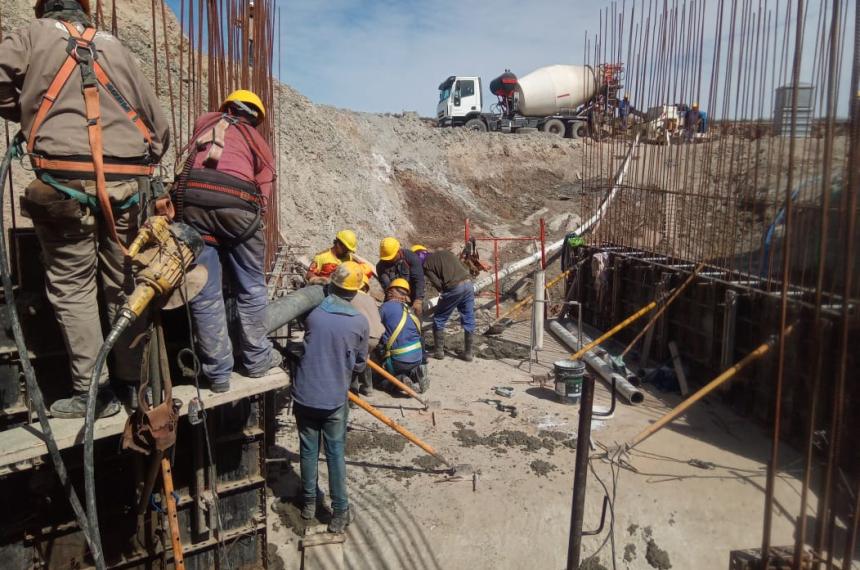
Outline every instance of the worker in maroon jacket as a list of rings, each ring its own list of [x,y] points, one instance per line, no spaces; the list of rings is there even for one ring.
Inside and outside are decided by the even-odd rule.
[[[206,245],[197,262],[208,270],[208,280],[201,292],[190,302],[195,325],[202,370],[214,392],[229,391],[229,379],[234,366],[233,350],[228,332],[222,288],[222,266],[230,274],[241,326],[237,350],[241,373],[251,377],[260,377],[281,363],[281,357],[273,348],[264,323],[267,304],[267,290],[263,268],[265,244],[261,221],[275,177],[271,149],[255,128],[265,119],[265,107],[257,94],[241,89],[229,95],[218,112],[206,113],[197,119],[188,157],[178,181],[174,198],[179,218],[203,234]]]

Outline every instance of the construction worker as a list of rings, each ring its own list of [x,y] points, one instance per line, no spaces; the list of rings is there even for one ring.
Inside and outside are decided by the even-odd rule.
[[[618,113],[620,120],[621,118],[622,129],[626,131],[629,125],[629,117],[631,108],[628,95],[624,95],[624,96],[621,102],[619,102],[618,109]]]
[[[386,288],[386,299],[379,310],[384,331],[380,340],[380,345],[384,368],[393,375],[401,378],[422,392],[427,389],[423,381],[426,377],[426,371],[422,369],[424,354],[420,320],[414,313],[411,306],[410,285],[406,279],[399,277],[392,280]]]
[[[684,125],[684,134],[685,142],[692,143],[695,135],[699,131],[702,118],[698,103],[694,102],[689,110],[687,110],[683,117]]]
[[[345,261],[351,261],[357,248],[357,236],[352,230],[344,229],[337,233],[333,243],[332,247],[317,254],[312,261],[306,275],[306,281],[310,284],[318,284],[323,285],[328,283],[331,275],[338,266]]]
[[[20,123],[36,179],[27,187],[21,200],[22,213],[31,219],[41,247],[47,285],[47,297],[54,309],[69,354],[73,396],[55,401],[50,410],[56,418],[84,417],[88,390],[97,355],[104,340],[102,320],[111,320],[135,285],[124,252],[137,233],[139,213],[144,205],[154,204],[151,177],[169,142],[169,129],[158,100],[132,56],[116,37],[94,28],[89,0],[38,0],[34,6],[36,19],[21,27],[11,29],[0,45],[0,118]],[[107,382],[109,377],[129,395],[140,378],[140,352],[129,349],[129,343],[147,324],[141,319],[115,345],[111,374],[106,367],[101,374],[97,415],[106,416],[117,413],[121,408]],[[99,306],[97,284],[100,279],[105,307]]]
[[[350,302],[360,312],[367,318],[369,326],[368,351],[371,352],[375,350],[384,331],[379,312],[379,307],[376,300],[368,294],[371,277],[373,273],[373,268],[361,262],[362,276],[362,286]],[[372,392],[372,373],[369,367],[363,371],[354,375],[351,386],[353,392],[368,395]]]
[[[433,316],[434,358],[444,359],[444,333],[447,322],[456,307],[459,313],[461,325],[464,331],[464,351],[462,356],[465,361],[473,361],[473,339],[475,327],[474,296],[474,287],[468,271],[455,254],[447,250],[439,250],[431,252],[421,245],[415,245],[411,249],[422,261],[424,273],[427,280],[441,294]]]
[[[230,389],[230,377],[234,367],[234,353],[228,332],[223,290],[222,270],[228,272],[240,323],[237,352],[240,358],[239,369],[246,377],[260,377],[281,364],[281,356],[272,346],[264,323],[268,297],[264,271],[265,240],[261,220],[275,177],[271,150],[256,128],[264,121],[266,110],[260,98],[250,91],[238,90],[228,96],[217,112],[205,113],[197,119],[187,159],[174,193],[178,217],[204,235],[205,247],[196,262],[208,269],[208,279],[201,292],[190,301],[202,370],[214,392],[224,392]]]
[[[400,242],[395,237],[385,237],[380,244],[379,261],[376,267],[377,278],[386,292],[390,284],[395,278],[403,278],[410,284],[410,300],[412,308],[416,315],[420,317],[422,313],[425,289],[423,269],[420,259],[408,249],[401,248]]]
[[[361,288],[363,282],[361,266],[353,262],[344,262],[332,273],[328,297],[308,315],[305,322],[304,353],[299,362],[292,387],[293,407],[300,439],[300,468],[304,501],[301,516],[306,520],[312,519],[321,505],[322,497],[317,491],[318,462],[320,438],[325,449],[333,516],[328,528],[329,532],[343,532],[352,519],[346,488],[346,469],[344,453],[348,412],[347,399],[352,375],[365,369],[368,352],[369,327],[367,320],[350,302]]]

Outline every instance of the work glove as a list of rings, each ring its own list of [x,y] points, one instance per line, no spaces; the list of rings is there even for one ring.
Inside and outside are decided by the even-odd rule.
[[[423,306],[423,300],[421,299],[417,299],[412,303],[412,308],[416,316],[420,317],[422,316]]]

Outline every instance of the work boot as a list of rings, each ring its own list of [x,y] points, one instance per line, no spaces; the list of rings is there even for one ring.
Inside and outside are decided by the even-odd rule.
[[[86,392],[77,392],[69,398],[61,399],[54,402],[50,408],[53,417],[65,419],[84,418],[86,414],[88,395]],[[108,388],[103,388],[98,391],[96,410],[96,418],[110,417],[118,413],[121,409],[121,405],[112,391]]]
[[[433,358],[440,360],[444,359],[444,330],[433,328],[434,345],[434,349]]]
[[[325,510],[325,494],[319,489],[315,501],[304,504],[301,514],[301,519],[308,521],[314,519],[319,511]]]
[[[230,389],[230,383],[229,379],[221,382],[212,382],[210,385],[210,390],[214,393],[227,393]]]
[[[473,359],[473,338],[474,334],[466,331],[464,333],[464,351],[462,357],[464,361],[471,362]]]
[[[282,367],[283,362],[283,358],[280,352],[273,348],[270,352],[270,357],[268,365],[262,369],[257,371],[247,373],[247,376],[251,378],[259,378],[267,375],[270,369]]]
[[[327,530],[331,533],[343,533],[348,525],[355,519],[351,509],[347,507],[347,510],[342,512],[335,512],[330,523],[329,524]]]

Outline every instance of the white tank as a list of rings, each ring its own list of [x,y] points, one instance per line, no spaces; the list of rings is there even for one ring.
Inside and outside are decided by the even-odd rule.
[[[581,65],[553,65],[540,68],[519,79],[516,91],[519,112],[524,116],[539,117],[552,115],[564,109],[575,109],[587,101],[597,92],[599,85],[592,67]]]

